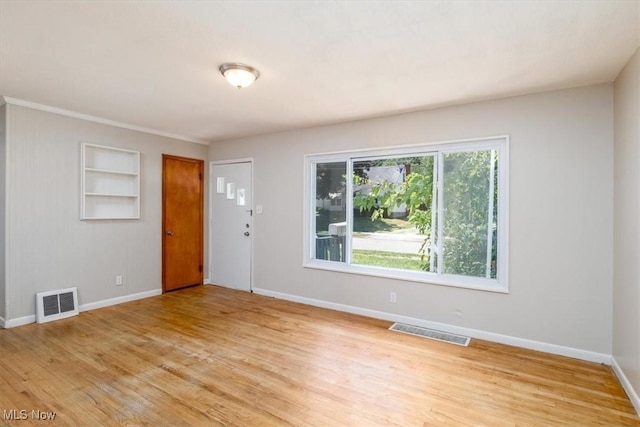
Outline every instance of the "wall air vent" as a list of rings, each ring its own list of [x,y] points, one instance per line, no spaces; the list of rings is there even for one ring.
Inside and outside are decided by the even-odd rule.
[[[388,329],[390,330],[431,339],[450,343],[463,346],[468,346],[470,341],[469,337],[454,334],[405,324],[399,323],[395,323]]]
[[[37,307],[36,319],[38,323],[43,323],[78,315],[78,305],[77,288],[72,288],[36,293],[36,309]]]

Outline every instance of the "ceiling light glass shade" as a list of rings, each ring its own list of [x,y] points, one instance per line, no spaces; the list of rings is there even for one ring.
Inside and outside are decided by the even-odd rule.
[[[250,66],[239,63],[225,63],[220,66],[219,70],[228,82],[232,85],[238,88],[242,88],[250,86],[258,78],[260,74],[258,70]]]

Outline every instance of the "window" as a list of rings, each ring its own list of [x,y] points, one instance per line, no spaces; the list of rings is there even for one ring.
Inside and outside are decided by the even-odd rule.
[[[493,139],[428,145],[414,147],[308,156],[307,161],[307,251],[304,266],[502,292],[507,292],[507,137]]]

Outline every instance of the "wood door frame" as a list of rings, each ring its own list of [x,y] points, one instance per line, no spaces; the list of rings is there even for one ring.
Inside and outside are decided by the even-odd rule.
[[[162,293],[166,293],[166,237],[166,217],[165,212],[166,204],[165,200],[166,196],[166,188],[165,163],[167,159],[182,161],[198,164],[201,176],[200,183],[200,196],[199,207],[200,205],[199,225],[201,244],[199,245],[200,249],[200,265],[204,266],[204,242],[205,238],[204,233],[204,199],[205,185],[204,187],[205,173],[204,160],[184,157],[166,154],[162,154]],[[204,284],[202,279],[199,286]],[[204,277],[204,270],[201,275]]]
[[[253,220],[255,212],[254,181],[254,157],[247,157],[241,158],[225,160],[209,161],[209,171],[211,171],[213,166],[246,163],[250,164],[251,175],[250,184],[252,216],[251,214],[251,228],[250,263],[250,288],[249,292],[253,294],[254,284],[254,251],[255,221]],[[205,283],[211,284],[211,275],[213,236],[213,227],[210,226],[212,220],[213,210],[213,203],[217,187],[215,182],[212,181],[216,178],[210,173],[209,174],[209,191],[208,214],[208,243],[207,241],[208,250],[207,269],[209,276],[205,281]]]

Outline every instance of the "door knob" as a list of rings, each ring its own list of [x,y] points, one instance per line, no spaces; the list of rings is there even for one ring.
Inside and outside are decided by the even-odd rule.
[[[248,237],[250,234],[247,230],[246,232],[245,230],[244,235]]]
[[[171,236],[175,233],[171,230],[167,230],[166,233],[167,235]]]

